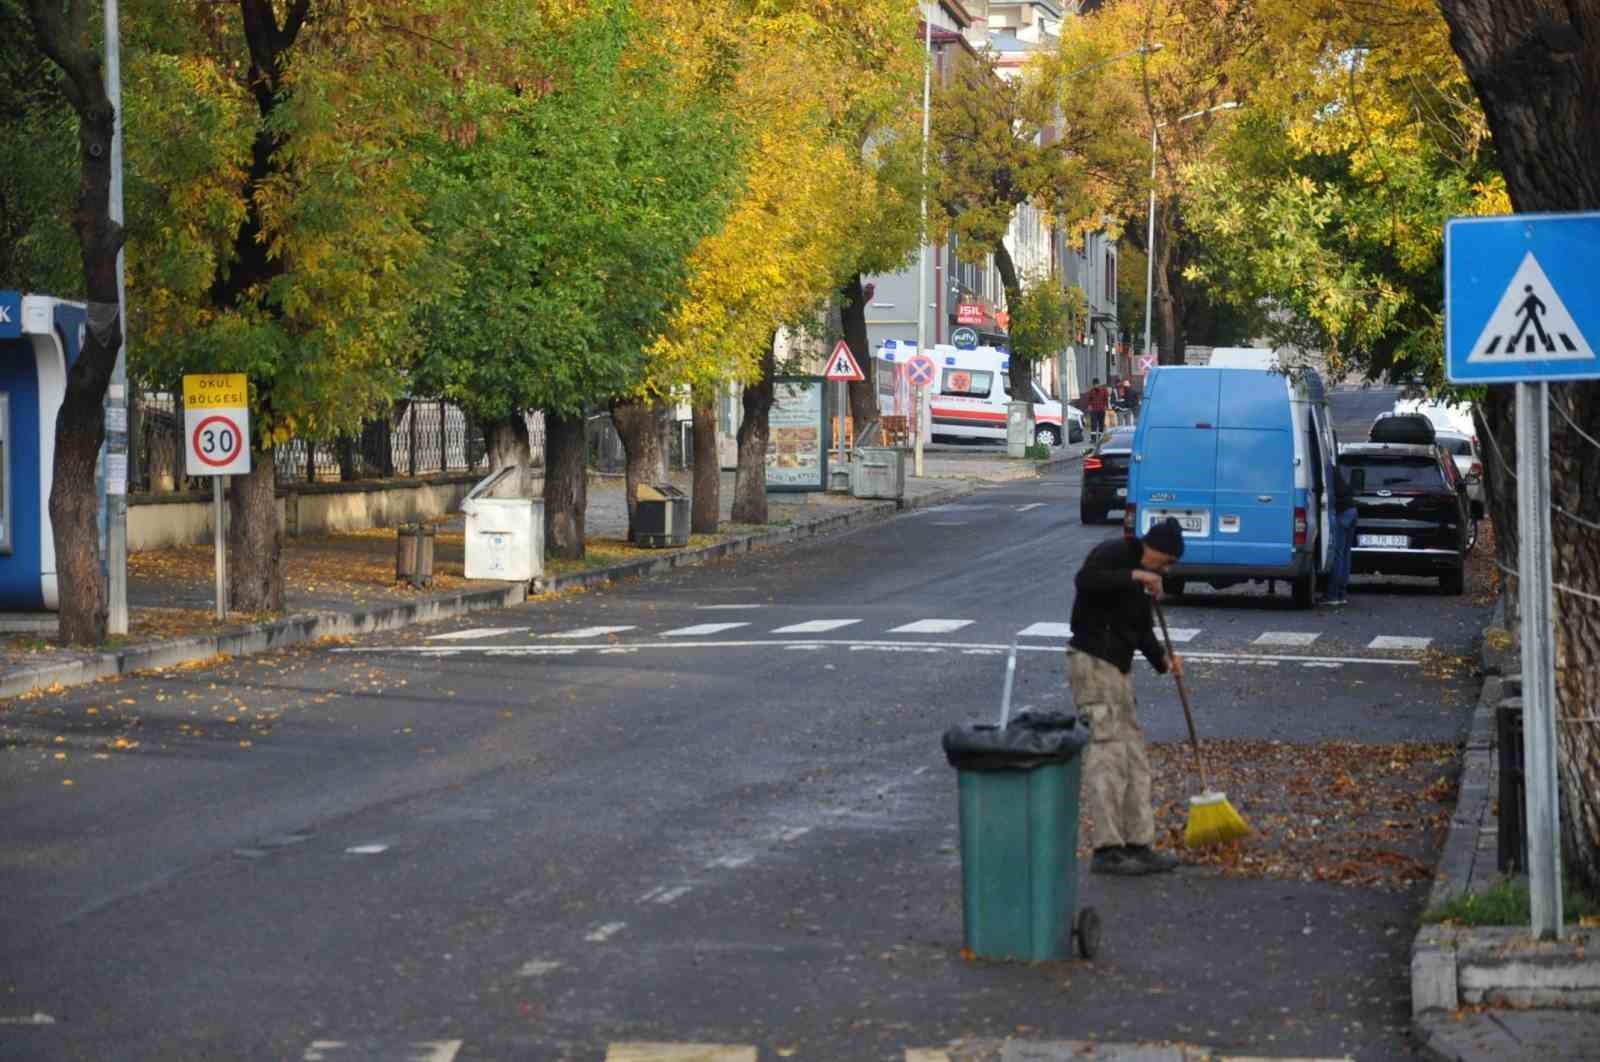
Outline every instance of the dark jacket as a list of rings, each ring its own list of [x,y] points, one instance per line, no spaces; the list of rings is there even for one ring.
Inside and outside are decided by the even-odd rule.
[[[1335,466],[1333,472],[1334,514],[1342,513],[1348,510],[1357,508],[1356,493],[1350,481],[1350,472],[1346,469]]]
[[[1101,543],[1091,551],[1075,578],[1076,593],[1072,609],[1070,646],[1112,664],[1124,673],[1130,672],[1134,650],[1141,651],[1158,672],[1167,671],[1167,656],[1154,631],[1152,606],[1146,590],[1131,575],[1141,566],[1142,546],[1136,540],[1114,539]]]

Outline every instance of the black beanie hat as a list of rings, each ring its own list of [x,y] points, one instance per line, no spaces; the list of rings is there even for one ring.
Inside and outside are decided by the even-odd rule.
[[[1143,543],[1150,548],[1176,558],[1181,557],[1184,550],[1184,540],[1181,526],[1175,517],[1168,518],[1151,526],[1143,537]]]

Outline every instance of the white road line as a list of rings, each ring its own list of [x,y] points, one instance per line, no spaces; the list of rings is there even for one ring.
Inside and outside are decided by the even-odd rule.
[[[587,639],[607,636],[611,634],[624,632],[636,629],[635,625],[619,625],[615,626],[595,626],[579,628],[561,632],[547,634],[542,636],[547,638],[570,639]]]
[[[1017,633],[1017,637],[1045,637],[1070,638],[1072,633],[1070,624],[1055,622],[1036,622]]]
[[[749,622],[729,622],[725,623],[709,623],[693,625],[664,632],[662,637],[697,637],[715,634],[728,630],[749,626]]]
[[[915,634],[939,634],[950,633],[971,625],[974,621],[970,620],[948,619],[923,619],[891,629],[888,633]]]
[[[608,1045],[605,1062],[758,1062],[758,1048],[746,1045],[649,1043],[645,1042],[627,1043],[619,1042]]]
[[[1201,629],[1185,628],[1170,628],[1168,632],[1172,641],[1179,644],[1190,642],[1201,633]]]
[[[554,971],[562,965],[561,961],[547,960],[532,960],[523,964],[517,971],[517,977],[539,977]]]
[[[1030,503],[1016,508],[1015,511],[1020,513],[1029,511],[1043,506],[1046,503]]]
[[[604,942],[625,928],[627,923],[621,922],[611,922],[599,926],[583,937],[587,942]]]
[[[56,1024],[56,1019],[52,1016],[43,1012],[36,1012],[30,1015],[20,1016],[6,1016],[0,1017],[0,1025],[35,1025],[39,1026]]]
[[[682,641],[631,644],[628,648],[633,651],[703,649],[839,648],[855,651],[891,651],[921,653],[962,652],[974,650],[1007,651],[1007,643],[948,643],[878,641],[854,641],[818,639],[796,642],[766,640]],[[1271,662],[1305,663],[1318,661],[1334,663],[1396,667],[1418,667],[1420,660],[1379,657],[1335,657],[1190,651],[1183,654],[1187,661],[1256,663]],[[513,648],[483,647],[485,655],[534,657],[565,655],[588,651],[608,651],[616,648],[606,643],[556,647],[538,645]],[[336,647],[330,651],[339,654],[412,655],[426,656],[459,655],[463,650],[454,649],[445,651],[425,646],[370,646],[366,647]],[[1017,651],[1060,654],[1066,650],[1065,644],[1018,644]]]
[[[770,633],[777,634],[806,634],[823,633],[862,622],[860,619],[824,619],[803,622],[775,629]]]
[[[463,1040],[441,1040],[437,1041],[415,1041],[400,1045],[383,1045],[379,1052],[380,1057],[394,1058],[398,1062],[453,1062],[461,1048]],[[336,1040],[314,1040],[302,1056],[302,1062],[337,1062],[346,1048],[351,1046],[349,1042]],[[360,1057],[372,1057],[372,1044],[362,1043]]]
[[[779,834],[779,840],[786,842],[792,842],[802,837],[811,832],[812,827],[793,827],[782,830]]]
[[[640,903],[671,904],[692,891],[692,886],[685,885],[672,887],[660,886],[649,891],[640,898]]]
[[[1303,647],[1309,645],[1319,637],[1318,632],[1266,631],[1250,644],[1261,645]]]
[[[346,854],[369,855],[380,854],[385,851],[390,847],[388,844],[368,844],[349,847],[345,849]]]
[[[520,633],[530,629],[527,627],[480,627],[429,636],[428,640],[432,641],[443,640],[463,640]]]
[[[1368,643],[1367,648],[1375,650],[1424,650],[1433,642],[1431,637],[1379,636],[1374,638]]]

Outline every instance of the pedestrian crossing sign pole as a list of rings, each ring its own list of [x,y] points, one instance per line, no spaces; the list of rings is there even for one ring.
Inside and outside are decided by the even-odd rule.
[[[1600,360],[1593,345],[1600,341],[1600,291],[1593,279],[1600,274],[1600,213],[1453,218],[1445,226],[1445,359],[1448,380],[1466,384],[1515,384],[1519,545],[1517,589],[1522,628],[1524,764],[1532,933],[1537,938],[1560,938],[1562,931],[1560,843],[1555,708],[1548,381],[1600,379]]]

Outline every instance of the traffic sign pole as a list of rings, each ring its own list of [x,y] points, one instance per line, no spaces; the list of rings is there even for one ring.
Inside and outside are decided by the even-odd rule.
[[[1516,384],[1516,426],[1518,457],[1519,580],[1517,586],[1522,629],[1523,748],[1532,935],[1540,939],[1559,939],[1562,934],[1561,864],[1555,716],[1556,706],[1552,586],[1550,467],[1547,382]]]
[[[225,621],[227,612],[226,561],[226,517],[224,501],[226,476],[213,476],[213,513],[215,568],[215,596],[216,618]]]

